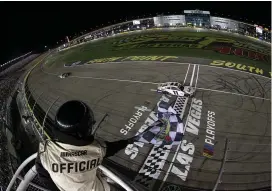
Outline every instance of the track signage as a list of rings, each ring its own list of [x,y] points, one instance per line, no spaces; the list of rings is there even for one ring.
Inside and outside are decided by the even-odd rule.
[[[87,66],[90,64],[94,64],[112,62],[133,61],[148,61],[169,62],[183,62],[183,58],[182,57],[172,56],[129,56],[127,57],[114,57],[106,58],[94,59],[84,63],[80,61],[75,62],[71,63],[67,63],[63,66],[68,67],[83,66]],[[204,60],[203,65],[210,65],[220,67],[229,68],[242,71],[260,75],[262,76],[271,77],[272,73],[265,70],[259,67],[252,66],[248,64],[242,64],[221,60],[214,60],[212,61],[205,61]],[[257,56],[257,54],[252,54],[252,56]]]
[[[208,111],[207,118],[207,122],[206,133],[204,147],[203,152],[203,156],[210,158],[212,157],[214,153],[215,137],[215,112],[211,111]]]
[[[140,142],[134,142],[133,144],[129,144],[126,148],[125,150],[125,154],[130,156],[130,159],[135,159],[137,156],[139,151],[139,147],[143,147],[144,145],[144,143]],[[141,126],[136,134],[137,135],[143,132],[151,125],[156,121],[158,120],[158,119],[154,111],[151,111],[149,115],[142,126]],[[169,102],[170,100],[167,96],[163,95],[160,99],[161,100],[156,104],[158,105],[160,101]]]
[[[268,76],[271,77],[271,72],[268,72],[258,67],[256,67],[248,65],[239,64],[232,62],[225,61],[221,60],[215,60],[211,62],[210,65],[215,66],[223,67],[225,68],[229,68],[233,69],[247,72],[264,76]]]
[[[198,136],[201,119],[202,107],[202,100],[197,99],[193,98],[190,112],[187,118],[187,123],[185,129],[185,135],[183,140],[180,145],[180,149],[178,153],[173,166],[171,170],[172,173],[178,176],[181,180],[186,181],[187,176],[190,169],[190,164],[192,163],[193,159],[193,155],[195,151],[195,147],[193,143],[187,140],[186,139],[186,133],[190,133],[193,137]],[[180,165],[175,165],[178,164]]]

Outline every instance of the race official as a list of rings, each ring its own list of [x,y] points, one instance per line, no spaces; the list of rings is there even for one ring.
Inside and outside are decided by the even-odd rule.
[[[93,112],[86,104],[80,101],[70,101],[63,104],[59,109],[56,115],[55,122],[55,126],[52,130],[55,139],[47,141],[44,143],[40,143],[39,148],[38,156],[36,160],[36,168],[40,179],[44,184],[45,188],[55,191],[111,191],[113,187],[108,184],[97,172],[98,166],[102,163],[103,158],[111,156],[127,146],[130,142],[127,140],[122,140],[115,142],[105,142],[96,140],[92,134],[92,128],[95,123]]]

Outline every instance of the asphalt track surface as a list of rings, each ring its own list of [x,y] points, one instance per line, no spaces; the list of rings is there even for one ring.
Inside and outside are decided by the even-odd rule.
[[[194,99],[202,101],[200,123],[197,131],[192,132],[188,130],[188,117],[192,111],[193,99],[188,100],[183,120],[186,129],[184,140],[194,145],[194,150],[185,152],[178,146],[167,146],[162,150],[147,144],[135,143],[111,158],[117,164],[136,173],[132,178],[135,184],[140,185],[149,190],[166,190],[172,186],[182,186],[206,189],[213,189],[221,168],[223,169],[217,190],[247,190],[271,186],[271,99],[271,79],[266,77],[251,74],[243,72],[191,63],[165,63],[153,61],[139,62],[129,62],[91,64],[87,66],[69,67],[55,66],[48,68],[43,64],[37,66],[31,73],[27,82],[34,98],[49,116],[53,118],[58,107],[67,100],[76,99],[85,101],[93,110],[97,120],[101,119],[105,113],[110,114],[108,120],[102,124],[97,133],[99,137],[109,141],[124,139],[134,136],[144,123],[146,124],[148,119],[152,121],[152,112],[161,98],[171,103],[177,101],[175,96],[163,96],[153,91],[159,82],[178,81],[194,85],[197,89]],[[208,111],[215,113],[214,118],[215,128],[213,144],[213,158],[203,157],[203,149],[207,132]],[[120,132],[141,106],[145,106],[150,110],[141,112],[141,116],[126,135]],[[154,160],[151,155],[153,152],[162,153],[161,159],[151,166],[149,159]],[[72,72],[72,76],[62,79],[57,76],[64,72]],[[155,173],[143,169],[145,165],[155,169]],[[191,157],[189,162],[183,159],[184,154]],[[225,162],[223,168],[221,163],[225,158]],[[155,178],[162,181],[156,181]]]

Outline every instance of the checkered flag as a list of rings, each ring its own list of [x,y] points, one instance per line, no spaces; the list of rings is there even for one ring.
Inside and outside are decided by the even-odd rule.
[[[158,120],[153,124],[147,128],[144,132],[137,136],[134,140],[140,142],[147,143],[155,145],[177,145],[182,139],[184,133],[184,129],[182,121],[177,113],[168,103],[161,101],[158,107],[158,111],[157,114]]]

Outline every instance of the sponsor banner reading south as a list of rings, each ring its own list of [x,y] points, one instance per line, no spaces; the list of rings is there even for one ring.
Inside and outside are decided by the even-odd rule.
[[[245,63],[244,64],[231,62],[222,60],[211,60],[207,59],[199,61],[200,60],[195,60],[189,59],[185,57],[169,56],[130,56],[126,57],[115,57],[103,58],[93,59],[85,62],[81,61],[73,62],[64,64],[64,67],[89,66],[88,65],[92,64],[107,63],[115,62],[134,61],[148,61],[167,62],[188,63],[193,63],[205,65],[209,65],[219,67],[228,68],[240,71],[246,72],[263,76],[270,77],[272,76],[272,73],[258,66],[253,66],[249,64]],[[251,56],[252,58],[252,53]]]

